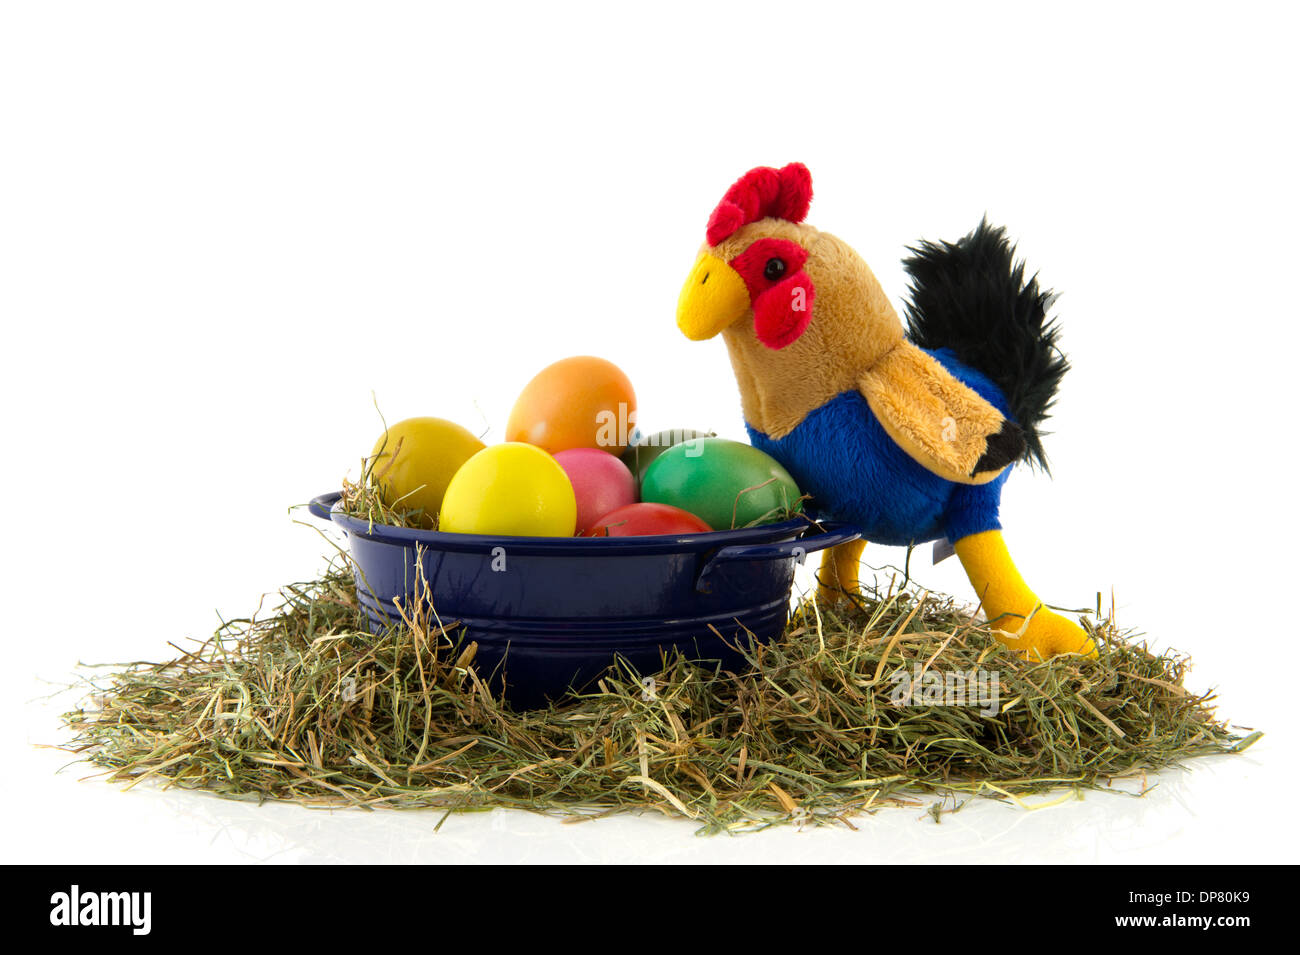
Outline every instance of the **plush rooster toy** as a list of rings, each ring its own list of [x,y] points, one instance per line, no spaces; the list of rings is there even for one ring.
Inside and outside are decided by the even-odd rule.
[[[1033,659],[1065,652],[1096,653],[1093,643],[1078,625],[1046,608],[1021,577],[1004,542],[998,517],[1001,490],[1015,460],[1045,462],[1038,430],[1068,365],[1055,346],[1056,328],[1045,316],[1053,298],[1023,272],[1003,231],[984,224],[955,244],[922,244],[906,262],[913,283],[906,329],[867,264],[842,240],[803,223],[813,194],[806,166],[753,169],[731,187],[708,220],[705,245],[682,291],[676,316],[680,330],[693,341],[724,335],[741,393],[743,413],[753,444],[784,464],[823,515],[857,524],[870,541],[903,546],[945,538],[952,542],[989,619],[1006,643]],[[863,540],[828,550],[817,578],[824,598],[856,592]]]

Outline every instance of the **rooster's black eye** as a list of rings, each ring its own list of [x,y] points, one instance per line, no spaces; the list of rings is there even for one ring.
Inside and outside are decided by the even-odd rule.
[[[764,270],[764,277],[770,281],[775,281],[781,278],[784,274],[787,267],[785,261],[779,258],[771,258],[766,262]]]

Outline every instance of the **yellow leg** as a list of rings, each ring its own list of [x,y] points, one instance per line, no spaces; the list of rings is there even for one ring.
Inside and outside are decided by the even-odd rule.
[[[866,541],[859,539],[837,545],[823,552],[822,564],[817,574],[818,585],[818,597],[824,602],[834,602],[843,598],[848,594],[856,595],[859,589],[859,565],[861,556],[866,545]]]
[[[1000,531],[993,530],[970,535],[956,542],[955,550],[978,596],[992,626],[1007,635],[996,634],[1001,641],[1030,659],[1045,659],[1060,653],[1079,653],[1096,657],[1095,644],[1077,624],[1046,608],[1025,582],[1012,560]]]

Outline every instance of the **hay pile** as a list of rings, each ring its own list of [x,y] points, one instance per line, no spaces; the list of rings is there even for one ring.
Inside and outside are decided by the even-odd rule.
[[[1211,698],[1184,689],[1185,658],[1156,654],[1102,622],[1093,629],[1102,649],[1098,662],[1071,657],[1031,664],[1016,658],[952,602],[891,583],[843,611],[804,601],[782,640],[752,652],[749,672],[719,674],[674,656],[652,680],[615,666],[590,693],[548,710],[514,713],[492,697],[473,667],[473,650],[420,614],[378,636],[369,633],[346,568],[335,564],[319,580],[284,588],[282,606],[264,618],[231,622],[194,649],[166,663],[128,665],[94,680],[91,701],[64,717],[76,736],[68,746],[121,782],[153,779],[234,798],[287,800],[309,806],[434,807],[450,811],[513,807],[579,818],[650,808],[694,820],[705,831],[753,829],[776,824],[851,823],[853,815],[888,805],[916,805],[924,793],[1016,800],[1027,794],[1066,788],[1064,797],[1199,756],[1241,751],[1260,735],[1237,736],[1212,714]],[[983,675],[966,683],[967,705],[951,705],[953,674]]]

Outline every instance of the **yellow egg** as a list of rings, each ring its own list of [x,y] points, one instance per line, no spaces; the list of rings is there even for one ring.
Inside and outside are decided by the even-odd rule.
[[[449,482],[466,461],[486,446],[466,429],[450,421],[433,417],[417,417],[401,421],[389,427],[375,444],[371,474],[376,478],[384,505],[398,511],[423,510],[421,524],[433,528]]]
[[[488,447],[471,457],[451,480],[443,500],[439,529],[446,532],[488,535],[567,537],[575,534],[577,510],[575,493],[566,472],[552,456],[530,444],[509,442]]]

